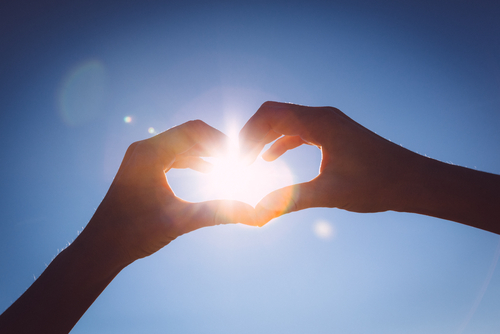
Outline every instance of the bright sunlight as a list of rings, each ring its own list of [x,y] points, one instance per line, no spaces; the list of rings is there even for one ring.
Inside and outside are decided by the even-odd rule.
[[[214,165],[213,170],[209,173],[202,176],[203,187],[199,190],[203,191],[203,196],[213,199],[232,199],[242,201],[254,206],[267,194],[279,188],[293,184],[293,176],[290,170],[284,162],[279,160],[272,162],[266,162],[259,156],[253,164],[246,166],[239,158],[238,140],[237,133],[230,133],[231,145],[227,156],[220,158],[211,158],[206,160]]]

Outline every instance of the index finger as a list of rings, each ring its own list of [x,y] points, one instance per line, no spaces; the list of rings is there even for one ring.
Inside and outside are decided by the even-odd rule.
[[[255,158],[266,144],[282,135],[291,136],[300,136],[304,141],[319,144],[313,137],[312,133],[316,127],[312,125],[316,122],[315,108],[301,106],[287,103],[271,102],[265,102],[247,122],[240,132],[239,136],[240,150],[244,156],[252,160]]]
[[[228,146],[228,137],[223,133],[200,120],[189,121],[178,126],[172,128],[150,139],[162,152],[163,150],[161,159],[166,170],[175,160],[176,156],[190,151],[190,155],[205,156],[216,156],[226,151]]]

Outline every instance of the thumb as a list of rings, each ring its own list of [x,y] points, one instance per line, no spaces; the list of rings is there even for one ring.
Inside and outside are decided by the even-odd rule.
[[[271,220],[284,214],[312,207],[317,207],[319,202],[317,198],[317,191],[315,191],[315,182],[310,180],[309,182],[297,184],[285,187],[272,192],[264,197],[256,206],[255,213],[257,225],[262,226]]]
[[[195,203],[187,203],[183,205],[183,209],[179,211],[179,223],[181,226],[179,235],[190,232],[203,227],[218,225],[223,224],[240,223],[248,225],[256,225],[255,218],[254,208],[248,204],[242,202],[229,200],[212,200],[210,201]]]

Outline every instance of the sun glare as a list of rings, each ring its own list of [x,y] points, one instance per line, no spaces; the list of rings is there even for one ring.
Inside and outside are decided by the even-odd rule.
[[[254,206],[267,194],[282,187],[293,184],[293,176],[290,170],[283,161],[266,162],[259,157],[253,164],[246,166],[239,158],[238,141],[236,134],[231,137],[231,143],[229,151],[227,155],[221,158],[206,159],[214,165],[213,171],[205,175],[206,179],[205,187],[202,191],[206,197],[217,199],[230,199],[242,201]]]

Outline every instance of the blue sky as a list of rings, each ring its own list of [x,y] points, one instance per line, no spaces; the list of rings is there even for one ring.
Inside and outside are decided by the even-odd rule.
[[[336,106],[358,122],[390,140],[432,158],[493,173],[500,173],[500,5],[490,1],[424,1],[238,2],[172,2],[22,1],[0,5],[0,135],[3,150],[0,162],[0,311],[8,307],[33,281],[57,253],[76,237],[103,197],[130,142],[150,137],[149,128],[157,132],[198,117],[225,132],[229,123],[242,125],[265,100]],[[237,225],[205,228],[179,238],[158,253],[125,269],[99,298],[72,332],[77,333],[333,333],[498,333],[500,329],[500,269],[495,267],[500,253],[500,236],[443,220],[403,213],[356,214],[334,209],[313,209],[283,216],[260,230]],[[280,158],[290,169],[296,182],[314,178],[321,158],[316,148],[302,147]],[[199,176],[195,172],[177,171],[167,174],[177,195],[189,200],[203,200],[197,192]],[[319,220],[327,223],[335,231],[329,239],[320,238],[314,231]]]

